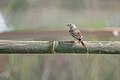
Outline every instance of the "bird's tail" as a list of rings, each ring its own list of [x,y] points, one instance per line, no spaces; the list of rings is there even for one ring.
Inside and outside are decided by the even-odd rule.
[[[82,46],[86,47],[85,43],[81,40],[78,41],[82,44]]]

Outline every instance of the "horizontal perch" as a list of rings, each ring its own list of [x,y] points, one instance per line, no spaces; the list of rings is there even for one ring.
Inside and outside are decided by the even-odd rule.
[[[100,54],[98,53],[103,54],[119,54],[120,52],[120,42],[118,41],[84,41],[86,45],[86,47],[83,47],[81,44],[77,43],[75,45],[74,41],[21,41],[5,40],[0,40],[0,53],[37,53],[41,54],[48,53],[83,53]]]

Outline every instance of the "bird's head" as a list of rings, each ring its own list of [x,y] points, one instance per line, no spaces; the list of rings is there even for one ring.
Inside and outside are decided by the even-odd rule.
[[[76,28],[75,24],[69,23],[66,25],[70,28]]]

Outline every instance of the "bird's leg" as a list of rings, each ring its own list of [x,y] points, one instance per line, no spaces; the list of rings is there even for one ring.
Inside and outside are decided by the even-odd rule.
[[[74,40],[73,46],[71,47],[73,47],[79,42],[75,40]]]
[[[74,45],[78,43],[79,42],[75,40],[74,43]]]
[[[78,40],[74,39],[73,42],[74,40],[74,45],[78,43]]]

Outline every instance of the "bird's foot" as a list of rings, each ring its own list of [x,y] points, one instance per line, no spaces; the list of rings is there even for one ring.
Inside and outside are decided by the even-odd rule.
[[[74,41],[74,45],[78,44],[78,41]]]

